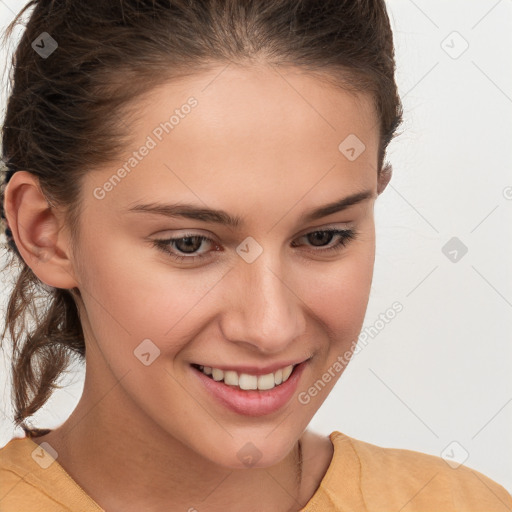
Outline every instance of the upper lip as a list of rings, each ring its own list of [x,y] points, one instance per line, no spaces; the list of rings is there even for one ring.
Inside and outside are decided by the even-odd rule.
[[[290,365],[294,366],[299,364],[308,360],[309,358],[298,361],[289,361],[273,363],[273,364],[262,367],[261,366],[247,365],[225,365],[221,364],[217,365],[204,364],[200,363],[194,363],[202,366],[216,368],[225,371],[234,371],[238,373],[243,373],[255,375],[264,375],[276,372],[277,370],[282,369]]]

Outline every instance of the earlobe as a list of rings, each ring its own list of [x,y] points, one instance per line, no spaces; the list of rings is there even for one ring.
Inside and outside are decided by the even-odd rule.
[[[24,261],[41,281],[47,285],[52,287],[69,289],[78,286],[77,282],[73,275],[72,266],[67,253],[67,241],[65,235],[60,228],[60,219],[55,209],[48,202],[40,188],[38,178],[33,174],[27,171],[16,171],[6,186],[4,196],[4,208],[7,221],[18,250]]]
[[[378,185],[377,189],[378,195],[379,195],[384,191],[391,179],[392,175],[392,167],[390,163],[386,163],[383,167],[378,177]]]

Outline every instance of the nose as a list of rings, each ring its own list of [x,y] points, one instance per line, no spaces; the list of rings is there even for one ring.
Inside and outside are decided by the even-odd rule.
[[[243,260],[237,261],[237,267],[230,272],[225,305],[221,319],[221,329],[225,339],[248,346],[251,350],[264,354],[290,353],[289,346],[303,334],[306,324],[304,314],[306,304],[303,297],[298,296],[291,273],[285,271],[278,255],[271,254],[270,250],[266,250],[250,264]]]

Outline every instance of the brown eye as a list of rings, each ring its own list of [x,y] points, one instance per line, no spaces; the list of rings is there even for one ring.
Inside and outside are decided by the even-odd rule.
[[[193,234],[188,234],[185,236],[173,238],[153,240],[153,245],[167,254],[173,259],[180,262],[185,261],[195,261],[200,258],[206,258],[211,251],[197,252],[205,242],[209,242],[214,245],[214,241],[207,237]]]
[[[337,238],[337,243],[334,245],[326,249],[322,249],[316,252],[339,250],[348,244],[350,240],[356,238],[357,234],[355,230],[351,229],[342,230],[338,229],[327,229],[309,233],[299,238],[301,239],[305,239],[315,247],[323,247],[329,244],[333,239]]]
[[[313,246],[322,246],[328,244],[334,238],[334,234],[332,232],[324,231],[316,231],[318,232],[311,233],[307,235],[308,241],[312,242]]]
[[[175,246],[179,251],[186,253],[192,253],[198,250],[201,246],[204,240],[204,237],[196,236],[190,236],[192,237],[187,237],[174,240]]]

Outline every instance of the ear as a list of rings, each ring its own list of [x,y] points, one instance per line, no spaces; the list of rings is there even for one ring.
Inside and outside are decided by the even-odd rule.
[[[391,164],[387,163],[383,166],[383,167],[378,177],[378,183],[377,190],[379,196],[383,191],[384,191],[388,184],[392,176],[392,168]]]
[[[69,237],[62,228],[63,224],[63,215],[50,205],[40,188],[38,178],[33,174],[27,171],[17,171],[12,176],[5,188],[4,197],[4,205],[5,215],[10,229],[19,252],[25,262],[42,282],[51,287],[69,289],[80,286],[74,275],[71,259],[67,256],[70,251]]]

